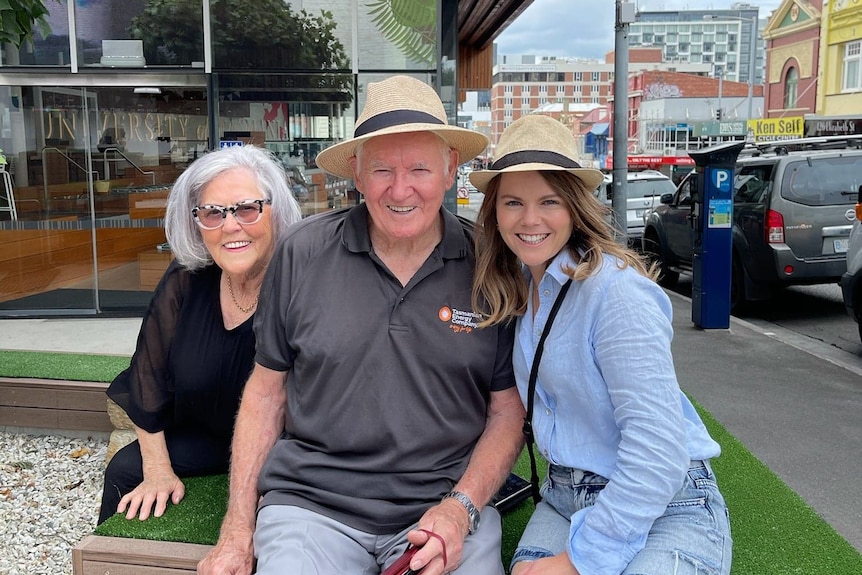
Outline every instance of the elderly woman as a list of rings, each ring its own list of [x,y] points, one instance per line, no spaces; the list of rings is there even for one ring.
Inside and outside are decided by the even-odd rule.
[[[166,207],[166,234],[175,257],[155,291],[144,316],[131,366],[114,379],[106,393],[126,411],[135,425],[137,440],[117,452],[106,469],[99,523],[118,512],[143,520],[164,514],[168,501],[178,505],[186,491],[180,478],[227,472],[233,424],[243,386],[254,364],[255,338],[252,327],[261,284],[279,235],[302,216],[283,169],[264,149],[246,145],[212,152],[195,161],[175,182]]]

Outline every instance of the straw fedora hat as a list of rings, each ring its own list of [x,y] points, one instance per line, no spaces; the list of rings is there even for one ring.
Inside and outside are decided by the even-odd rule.
[[[356,123],[353,138],[335,144],[321,151],[316,157],[317,166],[332,174],[345,178],[354,178],[348,160],[354,155],[357,145],[376,136],[392,134],[430,131],[441,137],[453,148],[459,152],[459,162],[463,163],[474,158],[486,148],[489,139],[481,133],[448,124],[445,110],[438,94],[427,84],[413,77],[396,75],[379,82],[369,83],[366,103]]]
[[[496,149],[495,160],[487,170],[473,171],[469,177],[472,184],[481,192],[485,192],[488,184],[497,175],[508,172],[541,171],[565,171],[576,175],[590,191],[603,182],[603,173],[597,169],[582,167],[576,160],[578,155],[576,142],[572,133],[560,122],[548,116],[540,115],[528,115],[520,118],[503,131]]]

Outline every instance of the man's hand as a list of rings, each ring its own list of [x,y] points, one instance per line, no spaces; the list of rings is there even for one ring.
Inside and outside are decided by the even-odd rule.
[[[144,481],[120,500],[117,510],[118,513],[126,512],[126,519],[132,519],[137,515],[141,521],[148,519],[152,510],[154,517],[160,517],[164,514],[169,499],[174,504],[179,504],[185,494],[185,486],[169,467],[167,470],[152,474],[145,474]]]
[[[464,541],[468,533],[469,525],[469,518],[465,507],[457,500],[449,498],[429,509],[418,522],[417,529],[408,532],[407,537],[409,542],[421,548],[413,557],[409,568],[417,571],[422,568],[422,575],[438,575],[456,570],[461,561]],[[435,537],[421,530],[429,531],[437,535],[445,542],[445,546]]]
[[[253,533],[241,531],[227,532],[223,530],[218,543],[197,566],[197,574],[202,575],[250,575],[253,567]]]

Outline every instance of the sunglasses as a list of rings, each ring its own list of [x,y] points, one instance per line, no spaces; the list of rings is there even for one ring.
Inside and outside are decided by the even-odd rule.
[[[255,224],[261,219],[264,205],[272,203],[271,199],[250,199],[239,202],[232,206],[209,205],[196,206],[191,210],[195,221],[201,228],[209,230],[217,229],[223,226],[228,213],[232,214],[240,225],[248,225]]]

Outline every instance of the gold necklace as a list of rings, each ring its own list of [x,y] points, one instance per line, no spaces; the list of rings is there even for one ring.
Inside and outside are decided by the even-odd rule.
[[[244,307],[239,304],[235,296],[232,288],[232,284],[230,275],[226,273],[228,287],[231,298],[234,304],[240,311],[244,313],[248,313],[253,310],[256,306],[258,302],[259,297],[259,293],[255,296],[254,300],[248,307]]]

